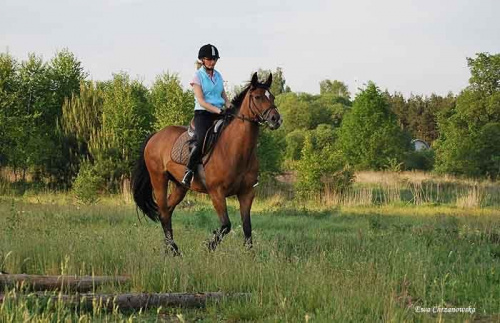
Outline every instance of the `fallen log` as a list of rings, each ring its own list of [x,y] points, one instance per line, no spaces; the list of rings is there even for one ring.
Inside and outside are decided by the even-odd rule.
[[[13,288],[22,284],[30,290],[42,291],[47,290],[69,290],[81,292],[86,292],[91,291],[98,286],[107,283],[126,283],[131,278],[124,276],[79,276],[70,276],[66,275],[62,276],[33,275],[19,274],[2,274],[0,277],[0,290],[7,288]]]
[[[241,293],[227,294],[219,292],[195,293],[145,293],[113,294],[94,294],[56,295],[50,295],[46,293],[36,292],[23,297],[33,297],[50,300],[54,302],[62,302],[69,306],[91,309],[95,305],[112,310],[116,307],[121,310],[136,310],[163,307],[203,307],[207,301],[218,301],[229,298],[246,298],[251,295],[247,293]],[[5,295],[0,294],[0,304],[5,300]],[[14,298],[22,297],[23,295],[18,294],[8,296]]]

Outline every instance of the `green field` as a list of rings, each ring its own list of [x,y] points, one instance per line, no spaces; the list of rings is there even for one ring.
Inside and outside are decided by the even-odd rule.
[[[198,309],[174,308],[136,312],[106,311],[98,307],[91,311],[78,310],[55,303],[44,304],[25,298],[9,299],[0,306],[0,322],[33,320],[52,321],[132,320],[137,321],[308,321],[312,322],[341,321],[402,321],[467,320],[500,321],[500,211],[490,208],[462,208],[443,206],[400,207],[396,206],[334,207],[315,208],[295,205],[291,201],[279,203],[272,199],[256,201],[253,214],[254,250],[248,251],[244,248],[239,216],[235,200],[229,200],[229,210],[234,229],[215,252],[208,252],[203,244],[218,225],[216,216],[207,200],[190,195],[174,214],[173,224],[176,241],[183,253],[183,257],[164,256],[161,226],[146,219],[139,221],[132,205],[117,198],[104,200],[93,206],[76,205],[68,196],[48,195],[22,198],[5,197],[0,200],[0,269],[11,273],[97,275],[132,275],[132,281],[126,285],[101,287],[97,292],[205,292],[212,291],[252,293],[247,300],[227,300]],[[442,307],[475,308],[475,314],[418,313],[417,307],[426,308]]]

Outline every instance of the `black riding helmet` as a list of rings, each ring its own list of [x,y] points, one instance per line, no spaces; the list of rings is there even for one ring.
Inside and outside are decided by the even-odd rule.
[[[213,45],[209,44],[205,44],[207,45],[204,45],[200,48],[198,56],[198,59],[202,60],[204,58],[215,59],[219,59],[219,52],[217,48]]]

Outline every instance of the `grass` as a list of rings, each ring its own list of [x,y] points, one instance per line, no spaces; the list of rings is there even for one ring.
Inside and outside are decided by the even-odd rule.
[[[440,176],[429,173],[412,171],[412,172],[367,171],[355,173],[353,186],[339,194],[336,187],[331,187],[326,183],[321,193],[313,193],[307,196],[307,200],[318,204],[350,206],[358,206],[391,205],[398,204],[408,206],[435,205],[443,205],[464,208],[500,208],[500,183],[488,180],[463,179],[448,175]],[[290,173],[278,178],[280,182],[267,184],[260,188],[261,196],[272,197],[277,193],[286,199],[295,199],[293,190],[294,174]]]
[[[98,306],[92,311],[69,308],[58,302],[47,304],[29,297],[19,298],[9,297],[0,308],[0,322],[33,320],[38,321],[253,321],[370,322],[375,321],[500,320],[500,212],[494,208],[464,208],[446,205],[409,206],[400,204],[359,206],[318,206],[313,203],[297,203],[278,197],[256,200],[252,217],[255,245],[252,251],[245,251],[236,201],[231,198],[229,206],[234,229],[215,253],[208,252],[203,243],[218,226],[217,218],[206,198],[196,198],[191,194],[175,213],[173,222],[175,238],[183,254],[182,258],[164,257],[160,225],[144,220],[138,221],[134,206],[117,198],[107,198],[92,206],[75,205],[70,197],[47,194],[42,196],[28,195],[22,198],[4,197],[0,199],[0,269],[11,273],[97,275],[132,275],[132,281],[126,285],[101,287],[97,292],[201,292],[205,291],[246,292],[252,295],[249,300],[227,300],[220,303],[211,303],[202,309],[174,308],[135,312],[106,311]],[[424,308],[441,307],[474,307],[475,314],[416,313],[417,305]]]

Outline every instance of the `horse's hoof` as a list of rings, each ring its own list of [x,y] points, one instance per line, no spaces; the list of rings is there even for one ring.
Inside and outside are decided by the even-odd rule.
[[[217,245],[216,241],[212,240],[210,240],[206,242],[206,245],[209,251],[214,252],[217,246]]]
[[[179,249],[175,243],[174,244],[170,244],[166,246],[165,253],[166,255],[170,256],[170,255],[175,257],[177,256],[182,257],[182,255]]]

